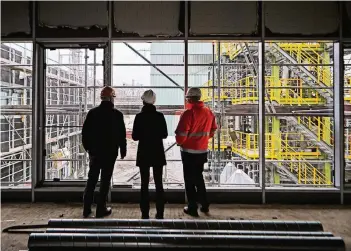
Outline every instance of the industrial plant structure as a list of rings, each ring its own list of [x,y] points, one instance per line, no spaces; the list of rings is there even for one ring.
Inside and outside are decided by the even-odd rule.
[[[266,184],[273,186],[295,185],[306,186],[331,186],[333,182],[333,103],[333,44],[325,42],[304,43],[272,42],[265,45],[265,150]],[[258,43],[250,42],[205,42],[189,43],[188,54],[188,76],[189,86],[202,87],[203,100],[215,113],[221,129],[209,143],[209,163],[205,171],[207,182],[215,186],[239,185],[231,182],[236,170],[242,170],[248,180],[247,185],[253,185],[259,182],[259,165],[258,104],[259,96],[258,73]],[[97,61],[97,54],[102,53],[102,49],[91,50],[85,49],[65,49],[54,52],[48,51],[46,59],[46,126],[45,178],[49,180],[82,179],[86,178],[88,167],[88,158],[81,144],[81,128],[87,111],[99,103],[99,91],[103,84],[102,64]],[[31,43],[2,43],[1,49],[1,181],[3,185],[15,186],[29,184],[31,178],[32,130],[31,111],[32,93],[31,89],[32,53]],[[184,43],[176,42],[159,42],[150,44],[150,61],[157,67],[151,67],[149,83],[144,86],[133,83],[125,83],[136,87],[128,89],[116,86],[118,95],[116,106],[129,106],[129,111],[125,115],[129,146],[127,161],[118,164],[124,174],[119,171],[113,176],[116,183],[134,183],[138,171],[134,166],[137,145],[130,138],[134,117],[140,105],[140,96],[146,88],[154,89],[157,95],[157,105],[169,105],[180,106],[184,104]],[[179,149],[174,144],[174,132],[182,110],[177,109],[165,114],[169,131],[169,137],[166,141],[169,163],[165,173],[165,182],[182,184],[182,176]],[[346,180],[349,180],[350,140],[349,129],[345,133]],[[345,70],[345,87],[350,86],[350,70]],[[349,92],[345,92],[345,102],[350,102]],[[345,52],[345,60],[350,59],[349,54]],[[350,124],[346,118],[346,126]]]

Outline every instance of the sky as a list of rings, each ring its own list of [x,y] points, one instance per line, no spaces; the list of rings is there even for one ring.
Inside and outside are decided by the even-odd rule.
[[[119,86],[124,84],[127,85],[132,85],[133,81],[137,85],[141,85],[146,86],[150,85],[150,66],[143,67],[139,66],[113,66],[112,72],[113,80],[113,85]],[[147,64],[144,60],[125,45],[122,43],[113,43],[113,48],[112,52],[113,56],[113,63],[126,64]],[[61,61],[64,65],[69,63],[69,51],[66,49],[60,49],[60,51],[56,50],[52,51],[47,51],[48,64],[56,64],[59,60],[59,53],[61,56]],[[151,43],[130,43],[130,45],[140,52],[143,56],[150,60],[150,51]],[[103,50],[99,48],[96,52],[96,64],[102,64],[103,58]],[[102,80],[103,78],[103,67],[99,65],[96,69],[96,78]],[[88,51],[88,63],[94,63],[94,51]],[[82,57],[80,63],[84,64],[84,49],[82,49]]]

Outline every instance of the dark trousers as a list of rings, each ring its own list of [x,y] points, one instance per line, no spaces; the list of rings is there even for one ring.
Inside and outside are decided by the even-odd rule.
[[[145,166],[141,166],[140,169],[141,182],[140,201],[140,208],[143,216],[149,216],[150,205],[149,196],[149,187],[150,171],[150,167]],[[153,174],[156,190],[156,205],[157,215],[162,216],[163,218],[164,208],[164,193],[163,184],[162,180],[163,166],[156,166],[154,167],[153,168]]]
[[[84,210],[90,210],[91,206],[93,202],[95,188],[101,171],[100,187],[99,196],[97,202],[97,209],[106,209],[106,203],[108,192],[110,188],[111,177],[112,177],[114,167],[117,156],[94,156],[90,155],[89,158],[90,158],[89,167],[88,179],[84,193]]]
[[[203,208],[207,208],[209,205],[207,199],[205,183],[203,177],[204,164],[207,162],[207,154],[192,154],[184,152],[181,152],[181,154],[183,165],[183,171],[185,186],[186,194],[188,202],[188,206],[189,210],[197,210],[197,201],[201,204]]]

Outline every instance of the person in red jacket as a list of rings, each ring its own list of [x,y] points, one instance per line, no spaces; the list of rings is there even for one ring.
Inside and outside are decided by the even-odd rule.
[[[198,201],[201,205],[201,212],[205,213],[209,213],[209,204],[207,200],[205,183],[203,177],[204,164],[207,162],[208,144],[209,139],[213,137],[217,127],[215,116],[209,108],[205,107],[204,103],[200,101],[201,97],[201,90],[198,88],[190,88],[186,94],[187,104],[187,108],[181,117],[175,133],[176,135],[176,143],[180,146],[183,165],[183,170],[186,194],[188,201],[188,206],[184,208],[184,212],[189,215],[196,217],[198,217],[197,206]]]

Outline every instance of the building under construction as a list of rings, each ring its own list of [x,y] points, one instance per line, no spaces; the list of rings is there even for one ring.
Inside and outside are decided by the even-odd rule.
[[[202,99],[214,112],[220,128],[208,143],[208,160],[204,172],[207,185],[217,193],[225,193],[238,188],[255,194],[264,201],[277,191],[309,191],[344,196],[350,184],[350,109],[350,64],[351,55],[349,39],[351,35],[348,3],[324,2],[320,4],[309,2],[271,4],[258,2],[153,2],[88,2],[84,5],[80,2],[8,2],[2,3],[3,10],[1,58],[1,180],[3,188],[25,189],[20,195],[29,195],[34,202],[37,194],[49,187],[77,187],[83,189],[89,167],[89,157],[82,147],[81,129],[88,111],[100,102],[99,94],[103,86],[113,86],[116,90],[115,107],[124,114],[128,140],[128,154],[124,160],[117,160],[110,197],[120,195],[120,189],[127,189],[128,193],[134,193],[140,182],[135,162],[137,143],[130,138],[135,115],[142,109],[141,95],[148,88],[156,92],[156,108],[166,116],[169,137],[164,141],[167,159],[164,171],[164,185],[182,192],[184,187],[181,156],[173,134],[185,105],[184,93],[191,87],[201,87]]]
[[[266,56],[265,99],[266,114],[265,125],[265,144],[266,182],[271,185],[301,185],[330,186],[333,182],[333,131],[332,94],[333,90],[332,67],[328,66],[332,63],[333,43],[299,43],[270,43],[265,46]],[[190,86],[202,87],[203,101],[216,112],[221,129],[209,143],[209,162],[206,172],[207,181],[213,185],[224,185],[255,184],[259,182],[258,87],[258,43],[191,43],[188,52],[193,64],[189,69]],[[96,60],[99,50],[92,51],[72,49],[66,49],[47,54],[46,79],[46,180],[85,179],[88,168],[88,160],[81,143],[81,127],[87,110],[99,103],[99,89],[103,84]],[[1,155],[1,181],[10,185],[25,184],[30,181],[31,173],[30,161],[31,157],[31,122],[29,118],[31,102],[31,79],[32,49],[28,43],[3,43],[1,49],[2,76]],[[116,183],[136,183],[138,170],[134,168],[137,144],[130,139],[135,114],[125,114],[129,148],[128,161],[118,166],[127,174],[114,176]],[[152,62],[157,65],[182,61],[184,43],[152,43],[150,50],[150,57]],[[174,86],[184,80],[183,66],[160,68],[172,81],[166,81],[158,68],[153,68],[150,72],[150,87]],[[140,98],[145,88],[116,88],[118,92],[117,105],[131,107],[140,105]],[[182,183],[181,163],[177,147],[173,146],[172,155],[168,154],[169,164],[165,178],[168,183]],[[158,105],[180,105],[183,101],[183,89],[155,89]],[[180,115],[166,115],[169,132],[167,147],[175,143],[174,132]],[[244,181],[234,179],[238,172],[245,177]],[[350,83],[346,70],[345,86]],[[350,151],[348,141],[345,141],[346,152]],[[347,168],[345,179],[349,179]],[[133,81],[132,86],[139,86]],[[350,155],[345,155],[347,161]]]

